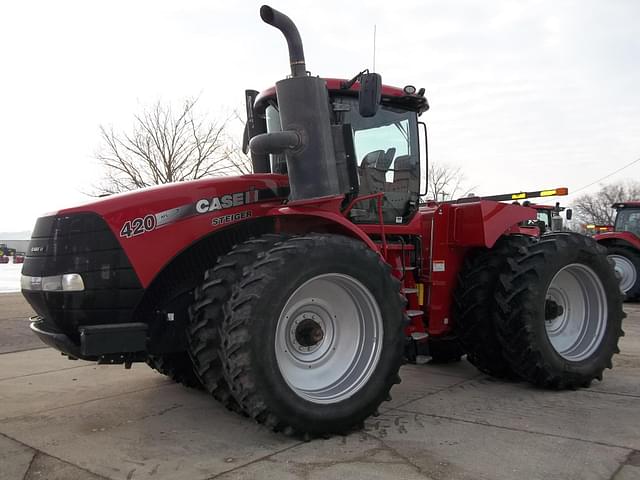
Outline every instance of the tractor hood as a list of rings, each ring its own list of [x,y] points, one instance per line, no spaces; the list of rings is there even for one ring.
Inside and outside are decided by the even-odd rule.
[[[30,246],[30,254],[35,256],[53,254],[53,236],[68,235],[70,244],[63,253],[67,254],[89,248],[85,245],[76,245],[76,240],[86,237],[86,243],[91,243],[90,249],[112,248],[114,240],[128,257],[138,276],[142,286],[146,287],[162,266],[192,244],[217,231],[247,220],[261,218],[266,212],[286,199],[289,192],[287,176],[271,174],[258,174],[232,177],[214,178],[169,184],[106,197],[77,207],[59,210],[39,218],[34,229]],[[93,231],[110,232],[102,240],[94,235]],[[29,275],[45,275],[36,270]],[[106,243],[102,247],[94,243]]]
[[[245,199],[245,203],[253,203],[257,201],[277,197],[286,196],[288,189],[288,179],[286,175],[266,174],[211,178],[153,186],[129,192],[111,195],[78,206],[47,213],[45,217],[55,215],[60,216],[83,212],[91,212],[96,213],[105,218],[115,220],[129,216],[152,213],[156,214],[161,213],[168,209],[179,209],[183,212],[187,210],[198,213],[205,213],[203,203],[197,203],[201,200],[219,198],[220,207],[216,208],[218,204],[214,199],[215,205],[207,207],[207,211],[222,210],[243,204],[238,198],[238,193],[256,191],[253,197]],[[222,199],[226,195],[236,196],[234,200]]]

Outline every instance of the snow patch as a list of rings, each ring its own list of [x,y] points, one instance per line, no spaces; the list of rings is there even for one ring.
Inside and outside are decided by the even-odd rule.
[[[17,264],[9,263],[7,264],[0,264],[0,292],[4,293],[11,292],[20,292],[20,277],[23,264]],[[13,258],[10,258],[10,262],[12,262]]]

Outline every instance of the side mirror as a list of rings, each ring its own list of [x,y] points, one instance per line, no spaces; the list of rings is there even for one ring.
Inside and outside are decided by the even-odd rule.
[[[572,216],[572,209],[567,209],[566,208],[565,213],[566,220],[571,220]]]
[[[381,101],[382,87],[381,75],[376,73],[367,73],[361,75],[360,79],[359,102],[359,112],[362,117],[373,117],[377,112]]]

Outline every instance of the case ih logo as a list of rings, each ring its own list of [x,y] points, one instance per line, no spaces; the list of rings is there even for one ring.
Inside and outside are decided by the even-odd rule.
[[[196,211],[201,214],[215,211],[249,204],[258,202],[259,195],[259,191],[253,188],[247,191],[224,195],[219,197],[214,197],[210,199],[201,199],[196,202]]]

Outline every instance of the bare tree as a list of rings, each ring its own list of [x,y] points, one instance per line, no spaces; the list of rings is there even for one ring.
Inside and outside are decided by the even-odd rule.
[[[640,199],[640,182],[621,182],[602,186],[598,193],[590,194],[586,194],[579,197],[573,202],[573,206],[576,213],[577,220],[583,223],[607,225],[613,224],[615,216],[615,212],[611,207],[614,203]]]
[[[253,171],[251,160],[249,156],[243,152],[242,146],[235,136],[228,135],[225,150],[228,156],[227,159],[232,169],[232,174],[251,174]],[[235,109],[229,119],[229,120],[237,123],[241,127],[241,131],[244,131],[245,121]]]
[[[158,102],[135,117],[131,133],[117,133],[111,128],[100,127],[102,145],[96,156],[105,169],[105,177],[98,189],[101,194],[117,193],[159,184],[198,179],[208,176],[250,173],[250,163],[228,131],[229,120],[240,118],[237,114],[223,122],[215,123],[195,114],[196,99],[188,99],[176,113],[170,106]]]
[[[430,164],[427,174],[427,199],[439,200],[440,201],[449,200],[468,195],[470,193],[470,189],[464,187],[466,178],[460,167],[447,164]]]

